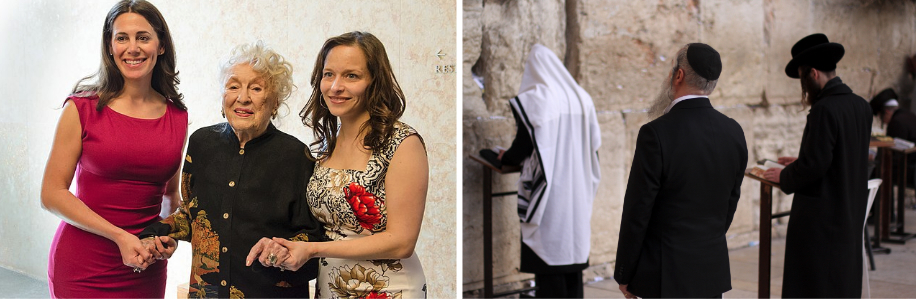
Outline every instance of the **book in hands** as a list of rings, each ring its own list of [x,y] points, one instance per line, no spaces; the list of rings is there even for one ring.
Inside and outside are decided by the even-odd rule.
[[[893,148],[899,150],[904,151],[914,147],[914,143],[906,140],[895,137],[893,138],[894,144]]]
[[[506,150],[499,146],[497,146],[491,149],[483,149],[479,151],[480,156],[485,159],[489,163],[497,168],[502,168],[501,162],[498,158],[499,151]]]
[[[765,159],[757,162],[758,164],[751,168],[750,173],[755,176],[760,178],[764,178],[764,174],[767,170],[771,168],[784,169],[785,167],[784,165],[780,164],[775,161],[769,159]]]

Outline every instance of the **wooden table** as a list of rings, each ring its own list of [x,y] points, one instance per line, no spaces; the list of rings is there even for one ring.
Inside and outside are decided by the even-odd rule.
[[[470,158],[482,165],[483,179],[483,203],[482,201],[483,209],[484,269],[484,298],[489,298],[500,297],[523,292],[535,289],[536,288],[529,288],[496,294],[493,293],[493,278],[492,267],[493,263],[492,254],[492,201],[493,197],[498,197],[516,195],[518,191],[510,191],[494,193],[492,189],[492,176],[493,172],[500,174],[507,174],[521,171],[521,167],[505,166],[498,168],[479,156],[471,155]]]
[[[898,164],[898,170],[897,175],[899,178],[897,181],[898,190],[897,199],[897,216],[895,225],[896,229],[892,232],[889,228],[889,223],[890,213],[892,209],[891,204],[893,197],[885,203],[886,207],[883,211],[882,217],[885,221],[881,222],[884,226],[880,237],[881,241],[899,244],[903,244],[908,240],[913,239],[916,235],[904,232],[905,198],[905,194],[907,183],[907,159],[908,154],[916,152],[916,147],[904,150],[892,147],[887,147],[885,153],[889,153],[903,156]]]
[[[746,177],[759,181],[761,186],[760,191],[760,208],[759,231],[760,245],[759,254],[758,277],[758,298],[770,298],[770,283],[771,261],[771,231],[772,225],[771,220],[774,218],[772,214],[772,199],[773,187],[779,188],[779,184],[750,174],[750,168],[745,171]]]
[[[876,222],[874,222],[875,230],[872,247],[872,253],[890,253],[890,249],[881,246],[881,241],[888,239],[890,208],[890,201],[893,196],[892,188],[893,184],[892,163],[892,151],[890,150],[894,145],[894,141],[879,141],[873,137],[868,147],[877,147],[879,151],[881,170],[880,178],[882,179],[882,183],[880,187],[877,202],[878,211],[874,213]]]

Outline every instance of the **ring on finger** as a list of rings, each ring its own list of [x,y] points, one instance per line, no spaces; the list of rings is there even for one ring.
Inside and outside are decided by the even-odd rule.
[[[276,264],[277,260],[277,256],[275,254],[271,253],[268,256],[268,261],[271,265]]]

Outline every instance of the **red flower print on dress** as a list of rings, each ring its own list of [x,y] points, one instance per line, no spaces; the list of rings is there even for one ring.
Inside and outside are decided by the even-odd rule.
[[[384,292],[380,293],[375,291],[371,292],[364,298],[369,299],[389,299],[388,293]]]
[[[373,226],[379,223],[382,217],[379,206],[376,205],[376,196],[370,192],[366,191],[364,187],[354,182],[352,182],[344,188],[344,194],[347,201],[350,205],[362,227],[368,230],[372,230]]]

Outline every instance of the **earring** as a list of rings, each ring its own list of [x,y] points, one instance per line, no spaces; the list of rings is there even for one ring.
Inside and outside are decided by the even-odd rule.
[[[227,118],[226,117],[224,110],[221,109],[221,114],[223,118]]]
[[[272,118],[275,119],[276,119],[278,114],[278,110],[274,110],[272,114]]]

